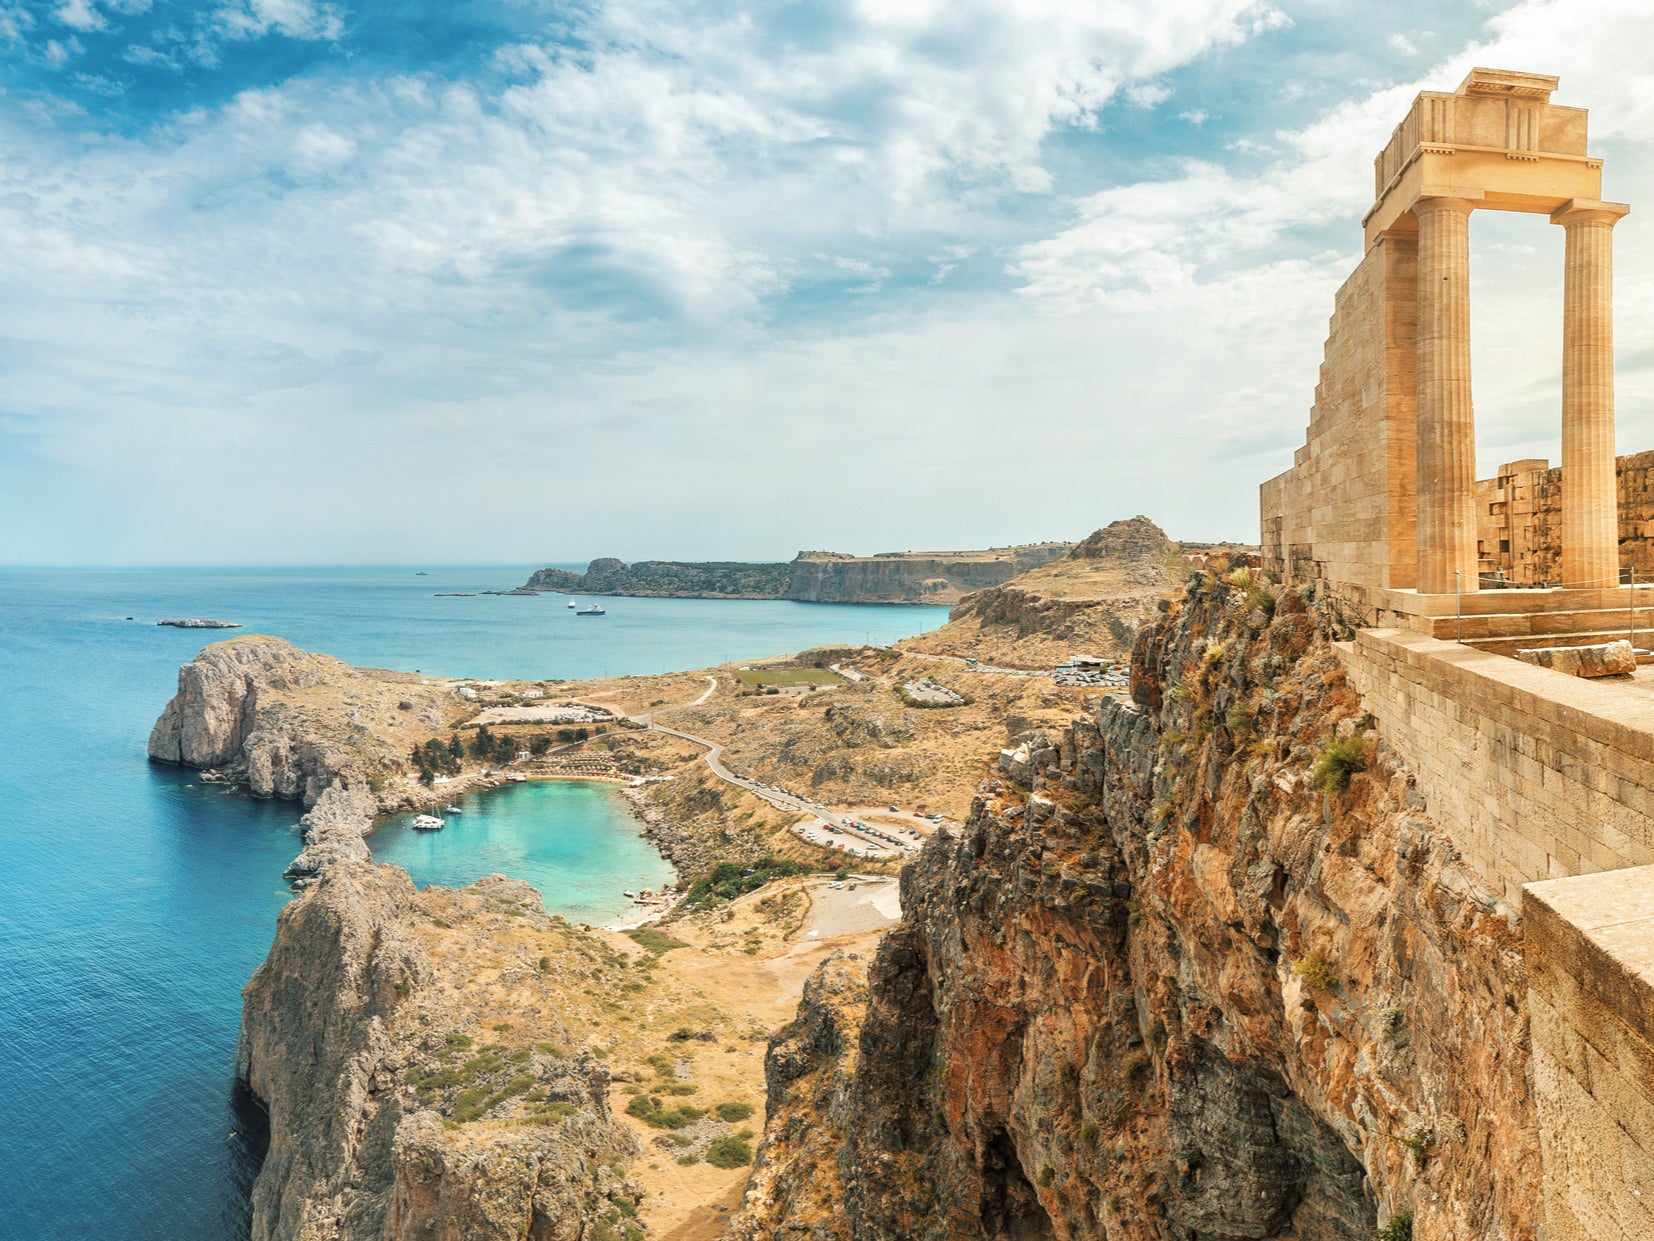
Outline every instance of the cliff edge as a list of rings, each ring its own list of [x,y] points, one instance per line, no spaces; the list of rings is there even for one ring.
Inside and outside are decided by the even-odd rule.
[[[608,1113],[608,1073],[561,1018],[560,990],[588,982],[575,931],[546,915],[532,887],[496,876],[459,891],[417,892],[404,871],[389,866],[341,865],[281,913],[272,950],[246,987],[236,1074],[270,1111],[270,1147],[252,1193],[253,1241],[398,1241],[450,1237],[479,1241],[582,1241],[597,1221],[618,1224],[634,1215],[641,1192],[616,1172],[639,1150],[635,1138]],[[468,1000],[480,965],[497,995],[486,1009]]]
[[[1368,1241],[1381,1222],[1410,1217],[1413,1238],[1533,1239],[1540,1216],[1539,1150],[1530,1091],[1525,989],[1517,919],[1459,861],[1402,764],[1362,714],[1332,643],[1344,634],[1336,608],[1252,580],[1247,572],[1201,576],[1140,635],[1133,657],[1133,702],[1108,697],[1064,731],[1029,734],[1004,752],[962,830],[939,833],[903,876],[904,922],[888,934],[864,978],[825,968],[769,1054],[769,1121],[737,1238],[1108,1238],[1112,1241],[1234,1241],[1263,1238]]]
[[[153,761],[218,772],[225,779],[244,783],[255,796],[295,800],[312,807],[333,784],[366,785],[405,770],[407,750],[397,734],[413,739],[443,727],[466,712],[451,683],[429,681],[416,674],[354,668],[334,658],[305,651],[276,636],[246,635],[209,645],[179,671],[178,688],[152,729],[147,752]]]

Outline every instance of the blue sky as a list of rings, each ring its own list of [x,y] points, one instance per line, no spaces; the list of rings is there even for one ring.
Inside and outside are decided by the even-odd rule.
[[[1451,89],[1473,63],[1560,73],[1559,101],[1589,106],[1609,196],[1637,203],[1650,160],[1652,16],[1624,0],[1578,4],[979,0],[373,4],[308,0],[0,0],[0,563],[574,560],[594,555],[783,558],[802,546],[871,551],[1077,537],[1116,517],[1146,511],[1182,538],[1255,538],[1257,482],[1287,466],[1307,418],[1333,293],[1358,257],[1372,157],[1419,88]],[[1556,452],[1560,232],[1529,218],[1474,221],[1480,465]],[[1635,211],[1618,235],[1621,450],[1653,446],[1654,251]]]

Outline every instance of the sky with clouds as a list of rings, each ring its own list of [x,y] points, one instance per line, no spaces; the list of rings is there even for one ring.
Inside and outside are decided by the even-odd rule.
[[[591,556],[779,559],[802,547],[867,552],[1079,537],[1110,520],[1144,511],[1181,538],[1256,538],[1256,489],[1301,443],[1334,292],[1358,259],[1374,155],[1419,89],[1452,89],[1474,63],[1560,74],[1559,102],[1591,108],[1593,150],[1605,157],[1605,195],[1635,208],[1616,232],[1621,451],[1654,445],[1654,227],[1637,208],[1654,202],[1654,12],[1643,0],[1399,4],[1356,0],[491,0],[0,0],[0,563],[262,563],[581,560]],[[1481,473],[1519,456],[1558,456],[1562,232],[1540,218],[1473,216],[1474,355]]]

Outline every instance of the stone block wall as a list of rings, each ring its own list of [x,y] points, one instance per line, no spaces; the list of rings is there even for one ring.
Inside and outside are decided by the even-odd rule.
[[[1654,863],[1654,699],[1617,684],[1586,681],[1410,631],[1363,630],[1346,653],[1351,677],[1384,737],[1403,753],[1434,816],[1489,886],[1514,905],[1526,883]]]
[[[1416,352],[1417,248],[1415,235],[1396,233],[1381,237],[1338,292],[1304,446],[1297,451],[1293,468],[1263,484],[1260,497],[1263,564],[1292,580],[1321,579],[1379,587],[1410,588],[1415,574],[1416,404],[1414,369]]]
[[[1546,1209],[1546,1241],[1643,1241],[1654,1236],[1654,992],[1654,866],[1536,883],[1524,890],[1523,913],[1535,1100],[1540,1121]]]
[[[1562,470],[1543,459],[1529,459],[1500,465],[1494,477],[1477,482],[1479,560],[1483,573],[1499,573],[1514,586],[1554,585],[1560,578],[1563,491]],[[1620,565],[1634,570],[1637,582],[1654,582],[1654,451],[1619,456],[1616,461]]]

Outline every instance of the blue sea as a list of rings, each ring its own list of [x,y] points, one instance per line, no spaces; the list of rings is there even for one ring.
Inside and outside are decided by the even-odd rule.
[[[0,1237],[33,1240],[223,1241],[247,1235],[246,1194],[263,1142],[259,1111],[234,1095],[231,1069],[242,986],[268,950],[276,915],[290,897],[279,875],[298,848],[294,805],[254,800],[199,783],[190,772],[149,766],[144,751],[150,725],[175,688],[177,667],[219,634],[156,627],[163,616],[214,616],[358,663],[448,676],[566,678],[690,668],[838,642],[887,641],[939,626],[945,609],[691,600],[606,599],[607,617],[577,621],[559,596],[438,598],[438,592],[507,589],[523,582],[531,566],[375,568],[0,570]],[[376,856],[406,867],[418,883],[460,884],[497,870],[535,883],[550,909],[581,921],[603,921],[626,905],[619,889],[655,885],[669,874],[608,786],[542,783],[467,798],[445,832],[415,835],[391,822],[369,838]]]

